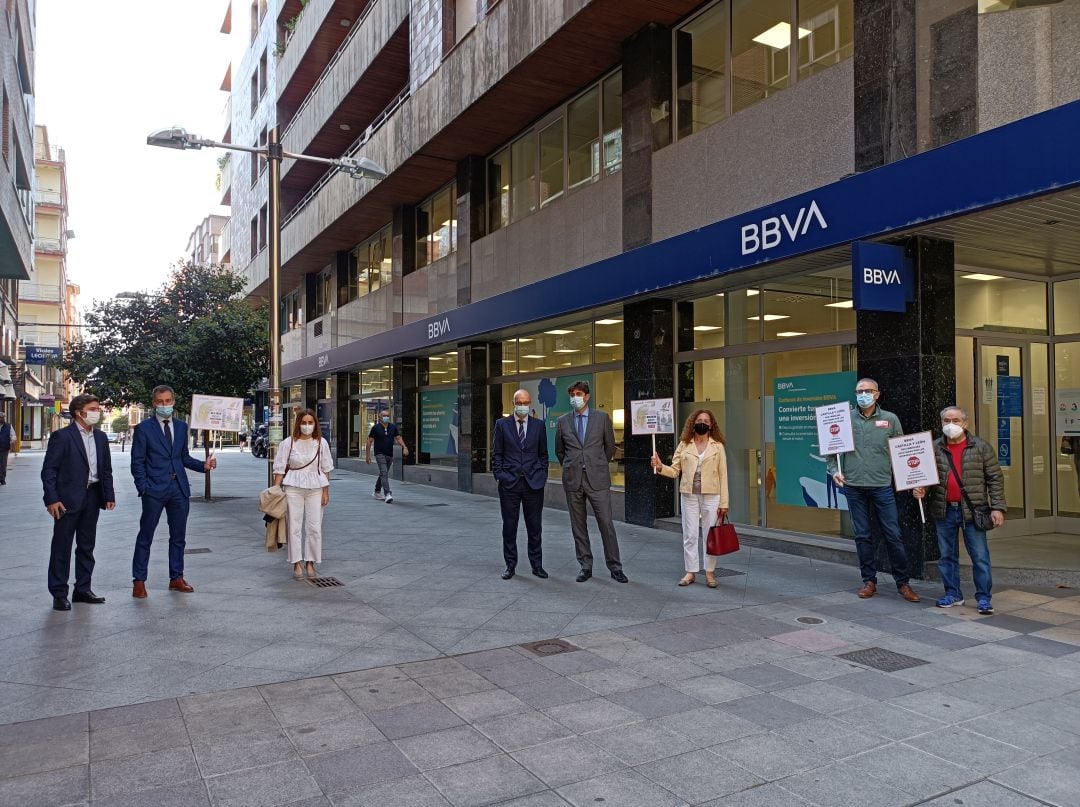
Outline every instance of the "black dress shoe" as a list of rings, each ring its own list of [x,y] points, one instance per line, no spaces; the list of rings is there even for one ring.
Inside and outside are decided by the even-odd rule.
[[[534,567],[532,570],[532,574],[537,577],[543,579],[547,579],[549,576],[547,572],[541,567]]]
[[[508,566],[500,577],[504,580],[508,580],[515,576],[515,571],[513,567]]]
[[[591,570],[582,569],[576,578],[576,582],[580,583],[585,582],[593,576]]]
[[[62,611],[70,611],[72,608],[71,603],[66,596],[54,596],[53,610]]]
[[[96,595],[91,591],[85,592],[74,592],[71,599],[73,602],[77,602],[91,604],[101,604],[105,603],[105,597]]]
[[[610,573],[612,578],[613,579],[620,583],[629,583],[627,576],[621,571],[614,571]]]

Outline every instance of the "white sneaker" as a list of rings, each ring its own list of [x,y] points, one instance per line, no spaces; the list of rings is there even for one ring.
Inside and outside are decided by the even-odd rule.
[[[392,495],[386,495],[384,501],[389,504],[393,502],[393,498]]]
[[[380,500],[384,500],[384,495],[381,491],[377,491],[372,494],[374,499]]]

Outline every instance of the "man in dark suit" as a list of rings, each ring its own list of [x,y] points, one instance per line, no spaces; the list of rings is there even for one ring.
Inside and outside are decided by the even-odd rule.
[[[566,497],[580,570],[576,582],[586,582],[592,575],[592,556],[587,525],[586,503],[590,504],[599,526],[607,565],[613,579],[622,583],[629,582],[622,569],[617,538],[613,524],[610,489],[611,483],[608,463],[614,459],[616,448],[612,421],[606,412],[588,407],[590,388],[586,381],[577,381],[568,390],[573,411],[559,417],[556,426],[555,451],[563,470],[562,482]]]
[[[191,458],[187,447],[188,431],[187,424],[173,417],[175,402],[174,392],[170,386],[160,385],[152,391],[153,416],[140,423],[134,430],[131,454],[131,470],[143,507],[133,560],[133,597],[144,599],[147,595],[145,584],[152,541],[163,509],[166,513],[169,530],[169,590],[189,593],[195,590],[184,579],[184,552],[186,541],[186,524],[190,503],[190,490],[185,468],[204,473],[216,467],[216,458],[211,457],[204,462]]]
[[[527,390],[519,389],[513,394],[514,414],[496,421],[492,444],[492,469],[498,485],[503,524],[503,550],[506,567],[501,579],[509,579],[514,576],[517,559],[517,534],[519,510],[523,511],[528,538],[527,551],[533,575],[542,578],[549,577],[542,564],[542,513],[549,458],[547,446],[546,428],[543,421],[530,416],[531,396]]]
[[[75,544],[76,571],[72,601],[93,604],[105,603],[105,598],[95,595],[91,588],[91,578],[95,563],[93,553],[96,541],[96,527],[101,509],[114,510],[115,498],[110,451],[107,437],[93,427],[101,418],[100,404],[96,396],[83,394],[73,398],[69,407],[72,424],[53,433],[49,441],[41,472],[46,510],[55,519],[48,572],[48,586],[53,598],[53,609],[70,612],[71,604],[67,596],[73,540]]]

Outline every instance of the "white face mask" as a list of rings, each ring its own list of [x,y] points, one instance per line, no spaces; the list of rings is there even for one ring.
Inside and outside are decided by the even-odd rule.
[[[300,429],[301,434],[308,436],[313,435],[315,428],[315,424],[301,424]]]
[[[530,413],[530,405],[515,405],[515,413],[518,417],[523,418],[527,417]]]
[[[99,422],[101,418],[101,410],[85,410],[83,413],[83,418],[87,425],[93,426]]]
[[[964,433],[964,429],[961,425],[954,423],[948,423],[942,426],[942,430],[946,437],[950,439],[955,439],[959,437]]]
[[[570,402],[572,406],[575,410],[581,410],[585,405],[585,399],[583,396],[579,396],[575,395],[570,397]]]

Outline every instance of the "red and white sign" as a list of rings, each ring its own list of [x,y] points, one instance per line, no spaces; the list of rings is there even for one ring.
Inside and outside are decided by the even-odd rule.
[[[854,447],[851,419],[851,410],[847,401],[815,408],[820,455],[830,455],[853,451]]]
[[[927,487],[939,484],[938,467],[934,456],[933,439],[931,432],[921,432],[888,439],[895,489],[901,491],[922,487]]]

